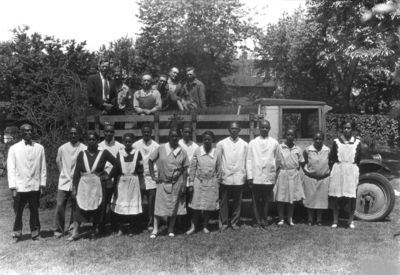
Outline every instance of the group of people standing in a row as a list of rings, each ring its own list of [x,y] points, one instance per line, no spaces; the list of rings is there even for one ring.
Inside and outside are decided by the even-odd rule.
[[[153,80],[151,74],[143,73],[141,81],[142,89],[135,91],[130,91],[129,87],[124,83],[127,77],[126,72],[117,67],[110,71],[110,62],[101,60],[99,64],[99,73],[88,76],[87,88],[89,108],[88,109],[89,113],[93,113],[100,112],[106,115],[123,115],[126,113],[128,106],[132,106],[135,112],[140,115],[150,115],[159,111],[186,110],[190,110],[202,108],[206,108],[206,102],[205,87],[203,83],[196,78],[196,73],[195,68],[191,67],[185,68],[187,81],[184,85],[179,81],[179,69],[175,67],[171,68],[168,76],[164,74],[159,75],[158,80],[156,85],[152,85]]]
[[[268,204],[272,198],[277,204],[279,217],[278,226],[284,225],[284,209],[287,205],[288,225],[293,226],[294,203],[302,201],[308,209],[308,224],[314,225],[314,208],[317,213],[316,224],[320,225],[323,209],[333,209],[333,228],[337,227],[339,207],[349,212],[348,228],[354,228],[354,216],[361,150],[360,140],[353,136],[354,122],[343,121],[341,125],[344,134],[339,138],[335,139],[331,149],[323,144],[324,132],[316,132],[313,137],[314,143],[303,151],[294,143],[296,132],[292,129],[286,129],[286,140],[280,144],[268,134],[272,126],[266,120],[259,123],[260,136],[247,143],[239,137],[240,127],[236,121],[229,124],[229,136],[221,141],[213,148],[214,134],[210,130],[203,133],[203,143],[200,147],[191,140],[193,130],[190,124],[184,124],[182,129],[170,128],[169,142],[160,145],[151,139],[152,129],[150,124],[144,124],[141,129],[143,138],[137,141],[132,133],[126,133],[122,139],[122,144],[114,140],[114,127],[110,125],[104,127],[105,140],[99,143],[99,135],[93,131],[87,133],[87,145],[81,144],[79,128],[70,128],[70,141],[59,148],[56,162],[60,172],[57,201],[55,236],[64,236],[72,226],[74,230],[68,240],[79,239],[79,229],[82,222],[88,222],[93,219],[91,238],[96,239],[97,232],[106,233],[105,221],[107,206],[111,209],[111,230],[120,235],[125,234],[124,225],[129,223],[128,234],[133,234],[133,228],[141,224],[144,219],[151,238],[157,237],[161,220],[168,220],[168,236],[175,236],[174,226],[178,215],[187,215],[187,206],[191,209],[191,227],[185,234],[193,234],[197,228],[199,218],[203,213],[203,232],[209,233],[208,222],[212,211],[219,210],[219,228],[222,233],[230,226],[236,231],[239,227],[243,187],[247,181],[252,190],[255,227],[265,229],[268,225]],[[40,228],[38,209],[40,194],[46,186],[46,165],[43,147],[32,140],[32,125],[24,124],[21,128],[22,141],[10,147],[8,158],[8,184],[13,193],[16,217],[14,227],[14,240],[19,241],[22,234],[22,213],[27,201],[30,209],[30,228],[33,239],[38,239]],[[73,198],[70,226],[65,227],[65,209],[69,197]],[[228,203],[231,198],[233,202],[231,221],[229,225]],[[148,214],[143,216],[143,203],[146,196]]]

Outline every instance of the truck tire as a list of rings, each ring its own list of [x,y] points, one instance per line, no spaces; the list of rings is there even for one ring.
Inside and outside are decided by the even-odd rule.
[[[390,214],[394,207],[395,201],[395,196],[393,188],[388,180],[383,176],[377,173],[367,173],[359,176],[359,182],[357,192],[357,198],[355,216],[358,219],[368,221],[377,221],[381,220],[385,218]]]

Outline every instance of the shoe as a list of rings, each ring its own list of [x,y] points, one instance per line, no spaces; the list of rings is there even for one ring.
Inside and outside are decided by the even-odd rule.
[[[128,236],[131,237],[135,234],[133,232],[130,228],[128,231]]]
[[[252,227],[255,229],[259,229],[261,226],[261,225],[256,223],[255,225],[254,223]]]
[[[228,228],[227,226],[220,228],[219,232],[220,230],[220,233],[224,233]]]
[[[171,232],[171,233],[168,234],[168,236],[172,238],[175,237],[175,234]]]
[[[234,224],[232,224],[232,229],[236,231],[240,229],[240,227],[238,225]]]
[[[193,228],[194,229],[191,228],[190,230],[186,232],[186,235],[192,235],[195,231],[197,229]]]
[[[292,226],[296,225],[292,222],[294,221],[289,221],[289,223],[287,223],[291,226]]]
[[[318,226],[322,226],[322,225],[321,221],[317,221],[316,225]]]
[[[314,224],[312,221],[308,221],[308,226],[313,226]]]
[[[150,232],[152,232],[154,228],[151,226],[150,226],[146,229]]]
[[[279,226],[283,226],[284,224],[284,220],[280,220],[282,221],[279,221],[277,225]]]
[[[204,228],[203,231],[205,234],[209,234],[211,232],[206,228]]]
[[[11,242],[9,243],[11,244],[15,244],[21,241],[21,238],[13,237]]]
[[[120,236],[124,235],[123,234],[122,230],[119,230],[116,236],[120,237]]]
[[[97,234],[91,234],[90,239],[90,241],[96,241],[98,237]]]
[[[36,242],[40,242],[44,240],[39,236],[32,238],[32,241]]]
[[[73,241],[77,241],[78,239],[78,237],[76,236],[71,236],[67,238],[67,241],[72,242]]]
[[[354,229],[355,227],[354,223],[352,222],[348,224],[349,228]]]
[[[151,239],[155,239],[157,237],[157,233],[153,233],[155,232],[151,233],[150,237]]]
[[[332,228],[337,228],[337,223],[333,223],[331,227]]]

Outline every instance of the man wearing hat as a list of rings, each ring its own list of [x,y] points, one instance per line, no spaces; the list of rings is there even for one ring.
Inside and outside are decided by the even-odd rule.
[[[109,62],[104,60],[100,60],[99,65],[99,72],[96,74],[88,76],[87,85],[88,101],[89,105],[88,110],[88,114],[97,114],[104,111],[106,113],[111,112],[113,106],[110,101],[110,84],[107,75],[110,66]]]
[[[43,146],[33,141],[32,140],[33,128],[30,124],[25,124],[20,127],[20,132],[23,140],[10,147],[7,160],[8,180],[9,187],[12,192],[12,196],[14,201],[14,208],[16,216],[13,231],[13,239],[15,243],[21,240],[23,224],[22,221],[23,211],[27,202],[30,210],[30,218],[29,222],[32,240],[39,240],[40,236],[39,207],[39,202],[40,196],[46,186],[47,173],[46,168],[45,154]]]

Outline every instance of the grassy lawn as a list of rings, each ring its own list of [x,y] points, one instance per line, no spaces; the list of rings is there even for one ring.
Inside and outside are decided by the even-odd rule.
[[[286,226],[282,228],[272,225],[265,231],[251,228],[252,213],[250,202],[243,203],[243,225],[239,231],[228,230],[225,234],[218,234],[216,220],[212,221],[213,231],[209,236],[200,232],[192,236],[179,235],[173,239],[166,236],[166,230],[156,240],[151,240],[148,233],[139,234],[132,237],[121,237],[111,236],[92,242],[84,238],[71,244],[64,239],[53,239],[54,210],[41,212],[42,234],[44,240],[38,243],[30,241],[28,233],[28,210],[26,210],[24,220],[24,241],[17,244],[10,244],[14,216],[6,180],[0,178],[0,206],[2,210],[0,214],[0,274],[155,274],[299,274],[400,274],[400,236],[396,241],[392,236],[393,232],[400,230],[400,197],[396,197],[396,208],[385,221],[370,223],[356,220],[356,230],[345,229],[344,220],[338,229],[331,229],[332,214],[328,210],[324,215],[324,227],[310,227],[305,224],[306,213],[302,207],[297,207],[295,214],[297,225],[293,227]],[[394,188],[400,191],[400,151],[383,150],[381,153],[386,163],[393,171],[389,178]]]

